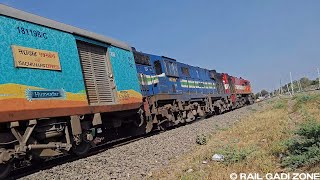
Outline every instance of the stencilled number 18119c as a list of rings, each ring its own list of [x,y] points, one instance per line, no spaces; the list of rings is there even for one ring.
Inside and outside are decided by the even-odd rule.
[[[24,27],[17,27],[18,31],[20,34],[29,35],[35,37],[47,39],[47,35],[46,33],[35,30],[23,28]]]

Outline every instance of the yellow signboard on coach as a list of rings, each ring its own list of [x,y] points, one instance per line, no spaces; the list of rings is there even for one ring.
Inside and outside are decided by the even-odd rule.
[[[31,48],[12,45],[13,57],[14,57],[15,67],[33,68],[38,69],[55,70],[60,71],[61,67],[59,57],[57,52],[48,51],[44,50],[36,49]]]

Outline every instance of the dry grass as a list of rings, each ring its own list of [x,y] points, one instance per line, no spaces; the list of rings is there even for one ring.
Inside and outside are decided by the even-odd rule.
[[[320,95],[317,98],[303,102],[304,104],[294,110],[296,100],[283,99],[270,101],[272,103],[265,103],[268,107],[264,110],[259,112],[255,112],[248,118],[240,121],[232,127],[225,130],[221,130],[210,138],[206,145],[200,146],[191,153],[172,161],[168,167],[154,174],[152,179],[230,179],[229,176],[232,173],[258,173],[263,174],[273,172],[286,172],[287,170],[280,167],[280,160],[279,156],[284,147],[281,143],[293,136],[292,132],[297,128],[297,126],[307,119],[305,113],[319,120],[320,118],[320,103],[319,105]],[[217,153],[224,154],[228,154],[232,159],[226,162],[215,162],[210,160],[212,155]],[[309,167],[301,170],[311,172],[319,172],[319,167]],[[208,161],[208,164],[203,164],[202,161]],[[193,169],[193,172],[187,172],[188,169]],[[304,115],[301,111],[305,111]]]

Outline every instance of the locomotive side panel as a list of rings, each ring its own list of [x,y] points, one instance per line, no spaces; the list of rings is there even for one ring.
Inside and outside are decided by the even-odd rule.
[[[78,50],[79,54],[86,87],[86,91],[88,95],[89,105],[94,107],[93,112],[97,112],[95,110],[102,112],[116,111],[116,109],[121,110],[136,109],[142,102],[142,98],[141,89],[139,85],[139,80],[137,76],[137,68],[134,61],[133,53],[130,51],[97,41],[76,35]],[[118,107],[110,111],[106,106]],[[134,105],[131,108],[130,105]]]
[[[108,49],[108,53],[110,58],[110,60],[112,67],[114,79],[115,86],[116,86],[118,99],[118,103],[123,104],[140,103],[142,102],[142,98],[141,89],[139,85],[139,80],[137,75],[137,71],[134,59],[133,54],[132,52],[125,50],[112,46],[111,45]]]
[[[83,107],[88,105],[86,97],[85,88],[82,76],[75,38],[70,34],[8,17],[4,16],[0,16],[0,37],[1,41],[0,46],[1,51],[0,72],[0,113],[19,111],[25,111],[32,110],[30,113],[40,109],[55,109],[71,107]],[[9,116],[2,116],[0,120],[5,121],[15,118],[13,113],[5,113]]]
[[[142,94],[144,97],[153,95],[154,91],[154,88],[156,88],[158,84],[159,80],[157,74],[156,76],[152,66],[139,64],[136,64],[137,71],[138,73],[138,77],[142,93]]]
[[[147,54],[134,51],[134,55],[135,63],[137,69],[138,77],[141,89],[142,92],[144,97],[151,96],[157,94],[159,94],[161,89],[159,84],[160,80],[161,79],[165,76],[164,73],[162,66],[160,62],[161,57]]]

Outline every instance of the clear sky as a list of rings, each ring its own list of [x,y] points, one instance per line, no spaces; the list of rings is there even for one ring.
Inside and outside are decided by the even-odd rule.
[[[171,57],[183,62],[205,68],[214,69],[251,80],[255,91],[263,89],[271,90],[278,86],[281,77],[283,83],[289,81],[289,72],[292,71],[294,79],[303,76],[315,79],[317,75],[316,68],[320,66],[320,0],[201,0],[185,0],[181,1],[165,0],[55,0],[48,1],[30,0],[0,0],[0,3],[55,20],[118,39],[126,42],[140,51]]]

